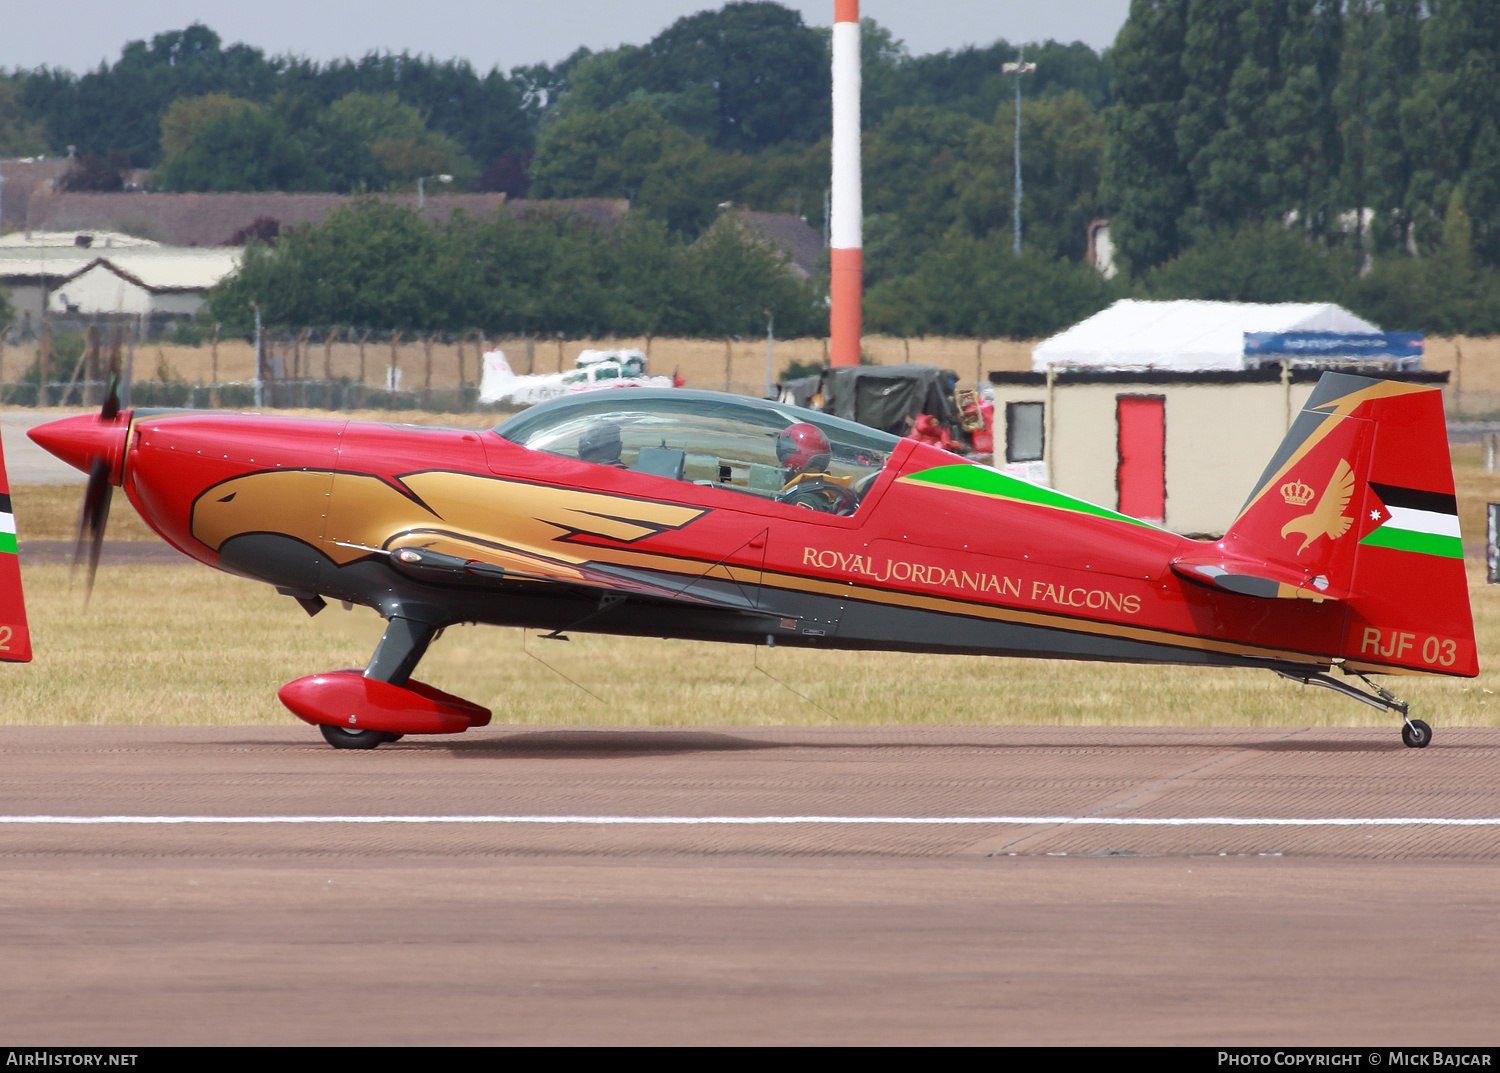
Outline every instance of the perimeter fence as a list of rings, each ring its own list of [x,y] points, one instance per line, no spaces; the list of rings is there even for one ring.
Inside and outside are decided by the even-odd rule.
[[[478,402],[482,353],[500,348],[517,376],[570,371],[584,349],[636,349],[644,353],[651,373],[680,377],[687,386],[759,396],[793,366],[808,369],[828,361],[826,338],[772,339],[760,338],[704,339],[649,337],[573,339],[550,336],[492,336],[479,332],[415,334],[345,327],[279,326],[262,330],[260,406],[336,410],[421,410],[458,413],[496,409]],[[253,340],[187,324],[172,334],[142,337],[131,319],[82,324],[76,319],[23,339],[13,331],[0,340],[0,406],[99,406],[112,348],[117,344],[131,373],[130,399],[134,405],[242,409],[257,407],[256,354]],[[990,372],[1030,370],[1033,340],[867,336],[861,341],[865,360],[878,364],[913,362],[954,370],[966,386],[986,381]],[[1444,391],[1446,412],[1453,421],[1500,421],[1500,337],[1427,337],[1423,368],[1451,373]]]
[[[130,377],[129,400],[135,406],[246,409],[258,407],[341,410],[417,410],[457,413],[508,409],[479,403],[482,353],[502,349],[515,375],[559,373],[573,369],[578,355],[586,349],[636,349],[645,354],[649,373],[680,377],[686,386],[760,396],[792,366],[809,367],[827,363],[827,339],[617,337],[598,339],[491,336],[478,332],[418,334],[350,328],[278,327],[262,329],[259,363],[253,340],[207,332],[144,339],[116,326],[89,325],[83,332],[43,332],[29,340],[0,342],[0,405],[97,407],[103,400],[105,373],[115,346]],[[867,360],[877,364],[915,362],[953,369],[965,383],[979,382],[991,371],[1029,368],[1031,341],[867,336],[862,345]]]

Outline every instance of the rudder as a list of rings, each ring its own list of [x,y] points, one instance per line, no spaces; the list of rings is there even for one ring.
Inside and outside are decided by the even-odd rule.
[[[1275,574],[1301,578],[1308,589],[1345,602],[1347,609],[1340,650],[1347,669],[1375,673],[1423,673],[1474,676],[1478,667],[1441,393],[1437,387],[1327,372],[1321,379],[1220,546],[1239,559],[1265,562]]]

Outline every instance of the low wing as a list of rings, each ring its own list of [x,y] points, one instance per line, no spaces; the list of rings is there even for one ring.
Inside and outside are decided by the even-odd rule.
[[[680,584],[667,584],[655,575],[623,567],[564,563],[512,547],[503,547],[450,534],[413,534],[393,542],[389,549],[391,565],[395,570],[426,582],[484,589],[535,589],[539,587],[564,587],[593,595],[611,594],[658,602],[682,602],[727,610],[773,613],[757,606],[749,593],[709,591],[693,587],[696,579],[684,578]]]

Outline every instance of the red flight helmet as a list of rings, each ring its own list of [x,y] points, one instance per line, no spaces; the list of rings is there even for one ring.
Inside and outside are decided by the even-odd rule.
[[[780,433],[777,442],[777,455],[783,466],[794,473],[826,471],[831,459],[831,446],[825,434],[815,425],[803,422],[791,425]]]

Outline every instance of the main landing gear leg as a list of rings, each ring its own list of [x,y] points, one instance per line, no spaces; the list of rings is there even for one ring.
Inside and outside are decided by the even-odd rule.
[[[1411,748],[1425,748],[1432,740],[1432,729],[1424,720],[1410,718],[1408,704],[1364,675],[1354,672],[1374,693],[1369,693],[1323,672],[1292,672],[1277,670],[1278,676],[1307,685],[1315,685],[1330,689],[1378,709],[1398,712],[1403,719],[1402,738],[1404,744]]]
[[[405,685],[429,646],[439,632],[439,627],[429,623],[392,616],[363,676],[397,685]],[[403,735],[375,730],[351,730],[331,724],[321,724],[319,728],[326,741],[335,748],[352,749],[372,749],[383,743],[398,741]]]
[[[405,684],[439,631],[437,625],[408,618],[392,617],[366,669],[364,676],[400,686]]]

